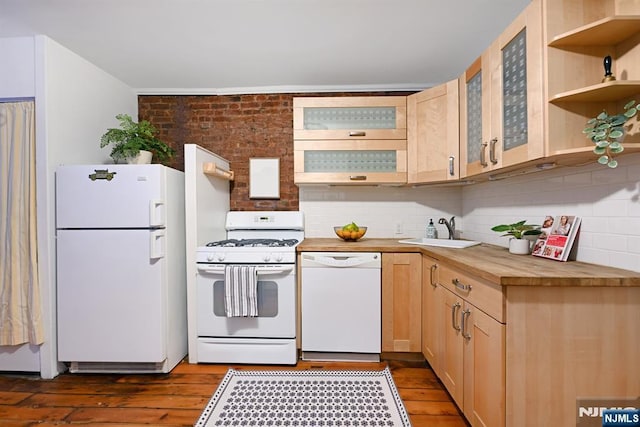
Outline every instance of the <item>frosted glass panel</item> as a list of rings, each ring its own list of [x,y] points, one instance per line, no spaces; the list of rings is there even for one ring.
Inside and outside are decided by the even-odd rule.
[[[304,154],[304,169],[306,173],[317,172],[396,172],[397,168],[396,155],[396,150],[331,150],[317,151],[306,151]]]
[[[396,129],[396,107],[349,107],[323,108],[309,107],[304,109],[304,130],[311,130],[352,129]]]
[[[502,52],[503,68],[503,148],[507,150],[527,143],[527,131],[528,127],[527,112],[527,92],[526,57],[526,30],[523,30],[508,44],[504,48]]]
[[[480,161],[480,150],[482,142],[482,72],[479,72],[467,82],[467,163],[471,163]]]

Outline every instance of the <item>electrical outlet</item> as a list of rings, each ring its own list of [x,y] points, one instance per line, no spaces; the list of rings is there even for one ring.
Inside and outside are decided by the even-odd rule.
[[[400,235],[403,234],[403,225],[401,222],[397,222],[396,224],[395,222],[395,233],[396,235]]]

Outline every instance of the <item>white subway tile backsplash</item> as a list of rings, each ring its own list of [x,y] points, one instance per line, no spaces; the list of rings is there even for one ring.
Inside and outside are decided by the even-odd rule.
[[[598,217],[627,217],[627,207],[628,201],[620,199],[606,199],[599,201],[593,207],[593,216]]]
[[[461,228],[463,221],[461,217],[461,193],[459,188],[438,188],[430,189],[426,187],[415,188],[369,187],[328,187],[320,189],[316,187],[300,187],[300,210],[305,213],[305,235],[309,237],[334,237],[333,226],[342,225],[352,221],[364,226],[368,226],[367,237],[399,238],[414,237],[422,237],[430,217],[437,223],[438,218],[456,216],[457,227]],[[339,195],[327,196],[323,193],[339,193]],[[398,224],[400,224],[401,234],[396,233]],[[446,232],[442,225],[441,233]]]
[[[424,187],[410,188],[376,187],[300,187],[300,210],[305,211],[306,235],[310,237],[334,237],[332,226],[353,221],[370,227],[366,236],[396,238],[422,236],[428,220],[454,216],[462,238],[482,241],[506,247],[509,240],[490,230],[494,225],[521,220],[540,225],[545,215],[573,214],[582,217],[581,231],[577,244],[577,260],[640,271],[640,186],[640,154],[621,156],[618,168],[610,169],[595,163],[579,167],[565,167],[508,179],[458,187]],[[445,237],[447,233],[445,226],[436,224],[440,237]],[[401,223],[402,235],[396,234],[396,225]]]
[[[636,188],[640,186],[640,168],[636,166],[638,165],[633,166],[633,164],[631,167],[627,167],[627,181],[636,183]],[[626,161],[625,159],[625,163],[626,165]]]
[[[609,234],[600,234],[599,236],[595,236],[593,241],[595,249],[601,249],[613,252],[619,252],[627,250],[627,236],[623,235]]]
[[[564,176],[564,184],[569,185],[576,186],[586,186],[592,184],[592,173],[572,173]]]
[[[621,252],[610,255],[617,267],[627,269],[627,270],[638,271],[638,259],[639,255],[637,253],[627,252]]]
[[[609,218],[607,222],[607,232],[609,233],[630,236],[640,236],[640,217],[631,217],[627,216],[625,219],[621,220],[618,218]]]
[[[607,167],[596,170],[592,173],[592,185],[599,185],[613,183],[623,183],[627,181],[627,167],[620,167],[612,169]]]

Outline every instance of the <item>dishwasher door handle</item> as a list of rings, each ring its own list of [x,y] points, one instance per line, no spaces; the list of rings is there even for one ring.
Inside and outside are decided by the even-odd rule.
[[[357,254],[341,255],[313,255],[303,254],[303,267],[305,267],[304,262],[306,260],[314,263],[318,266],[331,267],[357,267],[369,264],[373,261],[377,261],[379,258],[378,254],[372,257],[368,256],[358,256]]]

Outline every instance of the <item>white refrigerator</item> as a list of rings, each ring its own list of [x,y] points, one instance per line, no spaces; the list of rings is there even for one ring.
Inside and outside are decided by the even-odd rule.
[[[57,300],[57,340],[59,361],[69,363],[70,372],[168,372],[187,355],[187,336],[184,173],[164,165],[61,165],[56,172]]]

